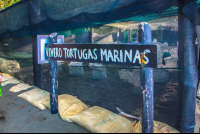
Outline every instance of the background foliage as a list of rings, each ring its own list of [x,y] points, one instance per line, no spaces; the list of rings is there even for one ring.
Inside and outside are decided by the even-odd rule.
[[[4,9],[10,6],[15,3],[19,2],[21,0],[0,0],[0,10]]]

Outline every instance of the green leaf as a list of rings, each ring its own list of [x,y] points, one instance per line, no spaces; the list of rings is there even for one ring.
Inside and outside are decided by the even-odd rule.
[[[20,1],[21,0],[0,0],[0,10],[4,9]]]

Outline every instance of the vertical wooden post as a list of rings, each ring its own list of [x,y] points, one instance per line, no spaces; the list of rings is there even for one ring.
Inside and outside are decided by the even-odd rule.
[[[38,64],[38,54],[37,49],[38,51],[37,45],[38,41],[37,38],[37,34],[36,36],[32,36],[32,46],[33,62],[33,84],[38,87],[42,89],[42,83],[41,85],[42,79],[42,65],[40,64]],[[39,15],[40,13],[40,3],[39,1],[36,7],[37,8],[36,10]],[[30,27],[30,32],[32,35],[32,24]],[[30,17],[30,11],[32,10],[28,10],[28,14]],[[29,16],[29,20],[31,23],[31,19]],[[35,0],[34,2],[36,2]],[[40,19],[39,17],[38,19]],[[29,5],[30,7],[30,4]]]
[[[196,31],[198,40],[197,51],[197,56],[198,64],[197,62],[198,66],[198,70],[200,71],[200,64],[199,66],[200,61],[199,63],[200,57],[199,59],[200,55],[200,26],[197,25],[196,27]]]
[[[32,46],[33,60],[33,81],[34,85],[40,88],[42,88],[42,83],[41,85],[42,77],[42,65],[40,64],[38,64],[38,58],[37,53],[38,55],[37,49],[38,51],[37,46],[37,36],[33,36],[32,39]]]
[[[178,63],[179,67],[183,70],[178,72],[178,86],[179,84],[178,91],[178,102],[177,129],[182,133],[194,133],[195,121],[195,114],[196,96],[196,92],[198,81],[197,57],[195,50],[196,46],[195,45],[195,26],[190,19],[190,18],[185,15],[182,10],[185,5],[184,4],[183,0],[179,0],[178,3],[178,22],[179,36],[178,57]]]
[[[90,42],[92,45],[93,41],[93,36],[94,30],[92,26],[90,33]]]
[[[130,43],[130,36],[131,32],[129,28],[128,30],[128,43]]]
[[[142,133],[153,133],[153,129],[154,111],[154,101],[153,103],[154,97],[153,93],[154,89],[153,72],[153,68],[145,67],[141,67],[141,87],[143,92],[142,93],[143,99],[142,112],[143,110],[142,123]],[[148,43],[152,43],[151,27],[150,26],[148,23],[143,23],[145,22],[141,23],[140,23],[138,28],[137,39],[138,42],[144,44]]]
[[[51,86],[50,91],[50,98],[51,110],[51,114],[57,114],[58,112],[58,108],[57,110],[58,104],[58,77],[59,73],[57,63],[57,61],[49,61],[50,65],[50,82]],[[56,34],[54,33],[50,35],[50,39],[49,42],[50,42],[49,44],[57,43],[57,32]]]
[[[197,34],[198,40],[198,44],[200,44],[200,26],[197,26]]]

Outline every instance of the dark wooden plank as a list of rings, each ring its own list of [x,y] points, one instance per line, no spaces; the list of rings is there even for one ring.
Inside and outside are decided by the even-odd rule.
[[[49,58],[51,60],[73,61],[82,62],[97,63],[110,64],[122,65],[141,66],[142,62],[144,67],[152,67],[157,68],[157,45],[147,44],[143,45],[139,44],[57,44],[46,47],[45,52],[47,57],[45,58]]]

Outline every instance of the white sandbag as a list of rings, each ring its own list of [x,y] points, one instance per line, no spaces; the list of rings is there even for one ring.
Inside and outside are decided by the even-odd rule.
[[[18,84],[12,87],[9,91],[14,92],[18,92],[24,90],[26,90],[31,87],[30,85],[23,83],[19,83],[21,84]]]
[[[158,121],[154,121],[154,125],[153,123],[154,128],[153,129],[154,133],[181,133],[179,131],[172,127],[164,123]],[[137,122],[139,123],[135,123],[131,129],[131,133],[142,133],[142,127],[141,122]]]
[[[70,116],[70,119],[74,122],[78,124],[88,130],[89,132],[94,133],[129,133],[131,132],[132,122],[126,118],[120,115],[114,113],[110,111],[100,107],[96,106],[94,106],[76,115]]]
[[[15,78],[10,75],[5,73],[0,73],[0,74],[2,77],[2,82],[5,81]]]
[[[1,86],[5,86],[9,84],[19,84],[20,82],[18,79],[14,78],[3,82],[1,82]]]
[[[67,94],[62,94],[64,95],[59,95],[58,98],[58,111],[60,115],[61,118],[66,121],[71,122],[73,122],[70,120],[70,116],[78,114],[87,109],[88,109],[87,105],[82,102],[82,101],[75,97]],[[48,108],[50,108],[50,99],[47,100],[42,102],[42,104]]]
[[[38,88],[35,88],[29,91],[27,91],[17,96],[22,98],[24,99],[30,103],[34,106],[40,109],[40,110],[44,110],[47,108],[41,103],[44,101],[49,99],[50,97],[50,96],[49,92],[43,90]]]

